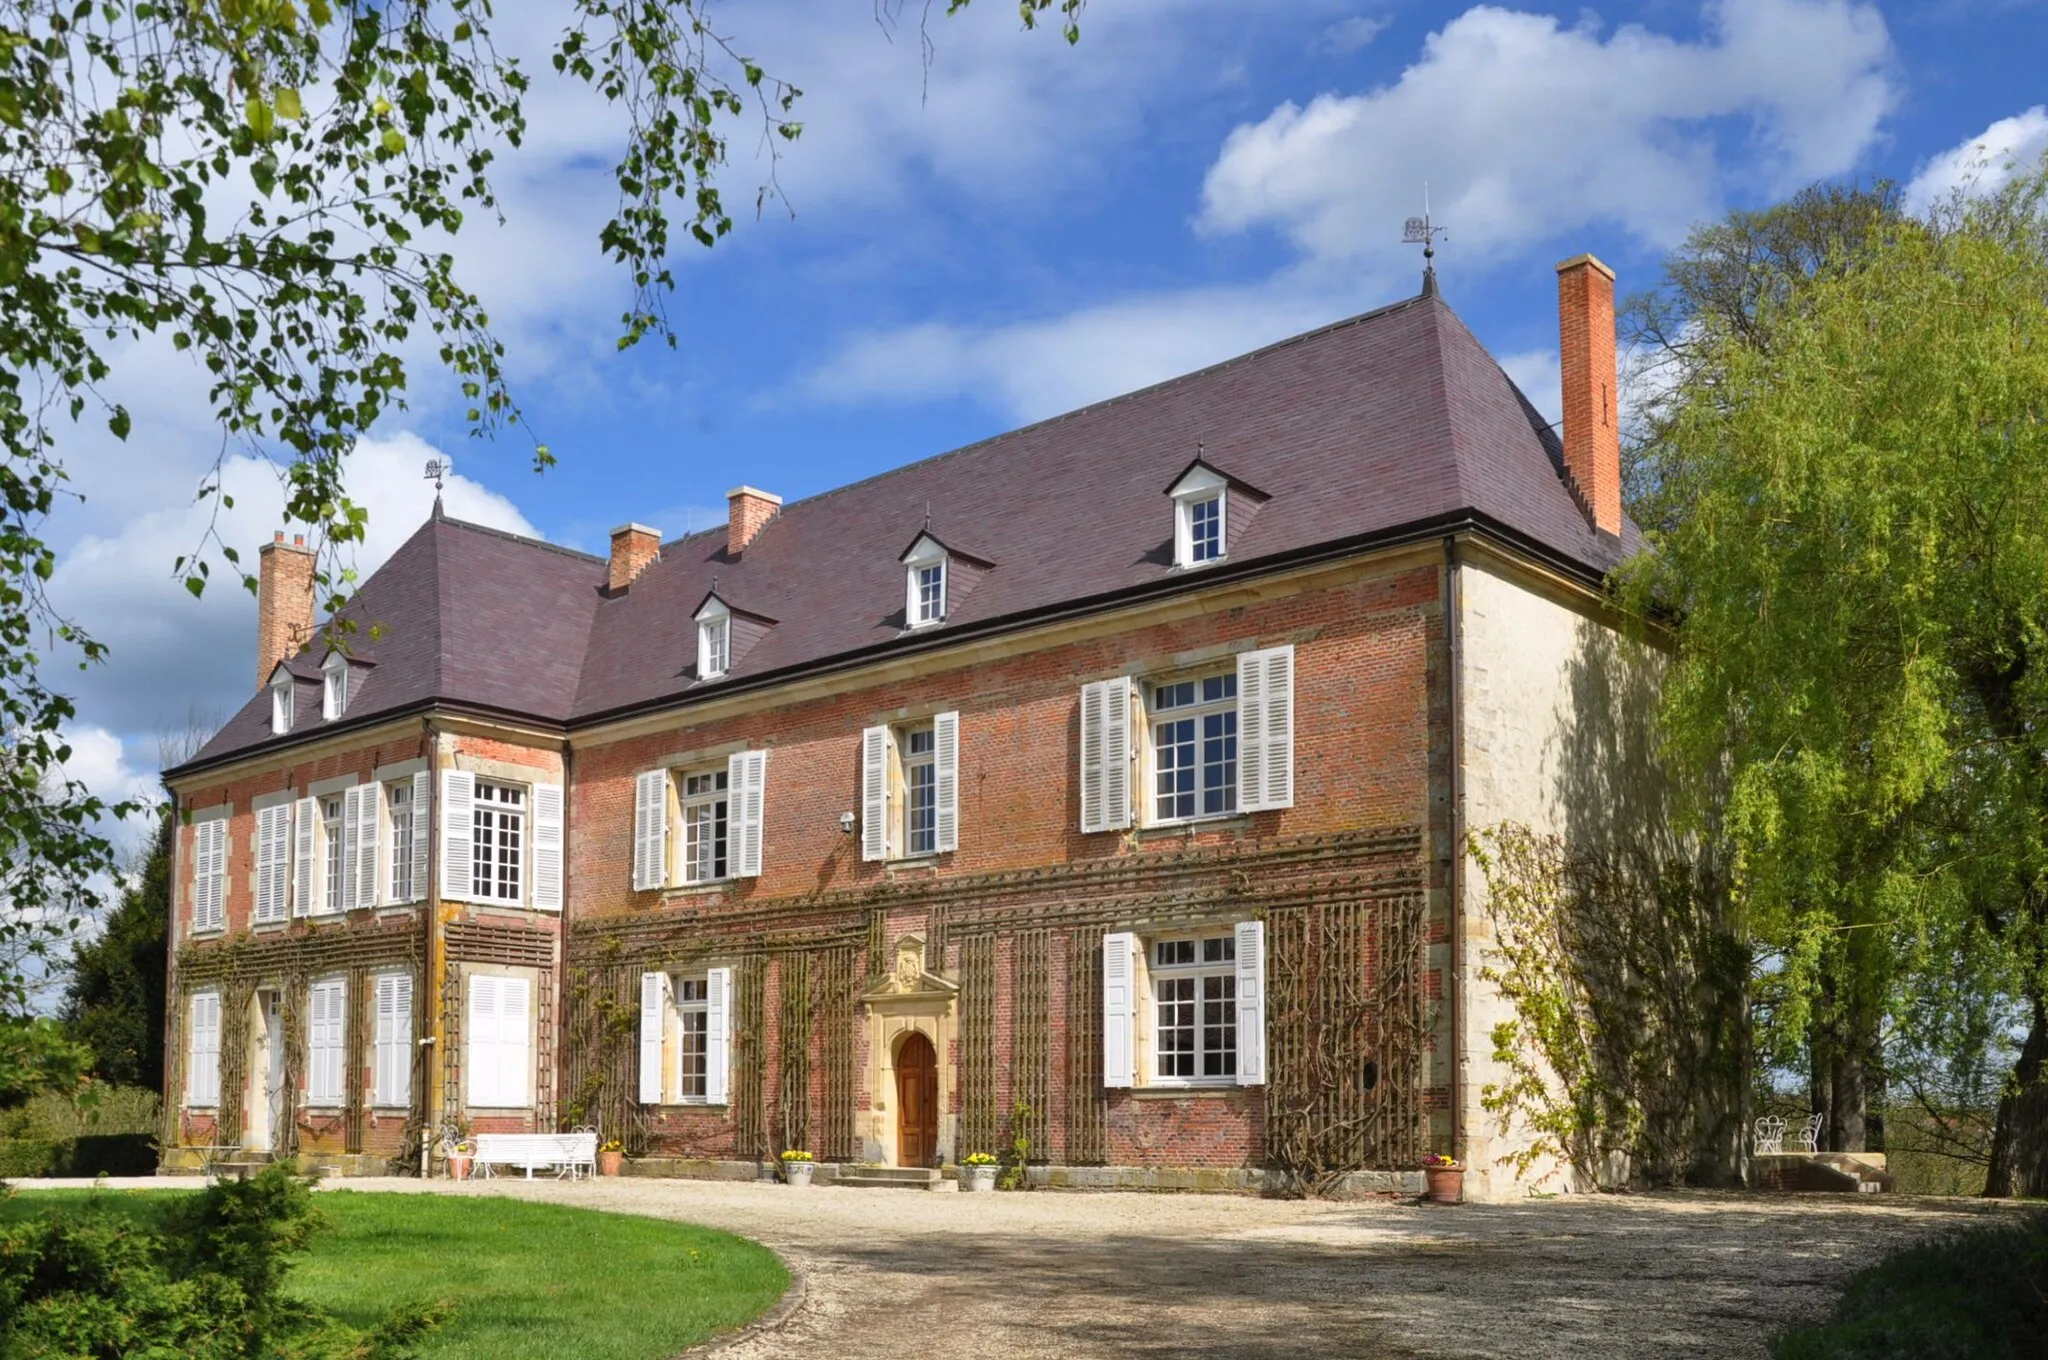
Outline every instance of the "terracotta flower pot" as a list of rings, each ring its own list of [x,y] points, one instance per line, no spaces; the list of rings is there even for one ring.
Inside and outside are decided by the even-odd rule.
[[[623,1152],[619,1149],[601,1150],[597,1155],[598,1170],[601,1176],[614,1177],[622,1175]]]
[[[474,1158],[469,1154],[451,1154],[447,1160],[448,1173],[454,1180],[466,1180],[470,1178]]]
[[[1425,1198],[1431,1202],[1447,1204],[1456,1204],[1462,1202],[1462,1183],[1465,1172],[1463,1167],[1425,1167],[1426,1188]]]

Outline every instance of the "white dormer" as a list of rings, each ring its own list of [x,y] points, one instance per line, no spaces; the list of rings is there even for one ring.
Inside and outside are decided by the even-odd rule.
[[[274,671],[270,684],[271,706],[271,731],[277,735],[287,734],[291,729],[294,719],[294,678],[287,668],[281,665]]]
[[[715,595],[708,598],[694,616],[698,631],[697,676],[701,681],[720,677],[729,670],[732,660],[731,610]]]
[[[330,653],[323,663],[322,716],[324,721],[333,721],[344,715],[349,698],[349,668],[346,655],[338,650]]]
[[[1227,552],[1228,542],[1226,517],[1229,485],[1228,478],[1197,459],[1168,490],[1174,506],[1174,559],[1176,567],[1191,568],[1222,560]]]
[[[901,559],[906,568],[906,626],[912,628],[934,625],[943,622],[946,616],[950,555],[944,545],[927,532],[920,535]]]

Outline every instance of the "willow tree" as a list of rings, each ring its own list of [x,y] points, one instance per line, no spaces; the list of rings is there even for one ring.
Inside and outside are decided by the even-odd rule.
[[[524,101],[536,77],[587,84],[618,110],[617,207],[591,244],[621,270],[620,348],[688,329],[668,314],[674,247],[717,242],[734,224],[718,182],[731,129],[758,123],[770,146],[798,135],[795,88],[774,78],[710,20],[708,0],[538,0],[560,19],[547,71],[532,72],[494,44],[492,0],[0,0],[0,947],[0,954],[55,950],[117,864],[102,832],[112,808],[63,772],[72,706],[56,676],[106,658],[105,647],[51,610],[41,591],[57,564],[43,525],[64,496],[66,442],[82,420],[128,439],[132,419],[117,399],[118,366],[129,345],[152,334],[189,357],[227,447],[274,459],[287,488],[286,515],[311,526],[330,553],[363,538],[365,513],[348,495],[347,456],[357,439],[416,389],[415,357],[443,371],[478,433],[520,426],[503,348],[461,268],[465,222],[498,211],[491,173],[525,135]],[[24,971],[0,966],[0,1079],[63,1076],[78,1056],[25,1023]],[[214,539],[173,565],[196,595],[220,566],[249,583],[233,549]],[[1024,26],[1049,13],[1071,42],[1083,0],[1019,0]],[[888,17],[900,0],[845,0]],[[331,605],[339,578],[322,569]]]
[[[2048,423],[2048,176],[2033,174],[1996,197],[1928,222],[1897,222],[1861,246],[1853,264],[1802,284],[1792,305],[1764,307],[1768,346],[1706,321],[1711,360],[1678,391],[1662,434],[1665,493],[1680,507],[1628,584],[1640,602],[1656,596],[1681,615],[1679,650],[1665,695],[1667,729],[1681,759],[1728,776],[1724,824],[1735,848],[1745,924],[1777,957],[1783,1028],[1795,1032],[1819,1005],[1853,1017],[1852,1033],[1874,1033],[1906,944],[1934,938],[1995,950],[1997,983],[2023,999],[2031,1025],[1999,1110],[1992,1189],[2048,1194]]]

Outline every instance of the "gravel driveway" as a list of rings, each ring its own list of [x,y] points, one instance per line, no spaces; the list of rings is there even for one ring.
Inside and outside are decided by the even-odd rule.
[[[515,1196],[686,1220],[756,1237],[783,1254],[808,1280],[805,1304],[780,1328],[721,1351],[721,1360],[1131,1356],[1224,1357],[1541,1357],[1764,1356],[1766,1339],[1783,1323],[1822,1315],[1845,1275],[1898,1245],[1999,1211],[1973,1202],[1690,1194],[1540,1201],[1511,1207],[1298,1203],[1225,1196],[1049,1193],[983,1195],[629,1179],[578,1183],[349,1181],[346,1188]]]

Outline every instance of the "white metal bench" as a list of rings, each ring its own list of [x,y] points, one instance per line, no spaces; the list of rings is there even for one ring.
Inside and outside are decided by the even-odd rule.
[[[1755,1121],[1754,1150],[1757,1155],[1778,1155],[1784,1152],[1784,1141],[1788,1133],[1788,1120],[1779,1116],[1766,1116]],[[1811,1154],[1816,1152],[1819,1133],[1824,1122],[1824,1116],[1818,1112],[1799,1119],[1797,1124],[1790,1126],[1790,1134],[1801,1151]]]
[[[592,1130],[567,1133],[516,1134],[475,1134],[475,1162],[478,1172],[485,1177],[493,1177],[495,1165],[523,1169],[527,1179],[531,1179],[536,1168],[553,1169],[557,1177],[575,1179],[594,1174],[597,1136]]]

